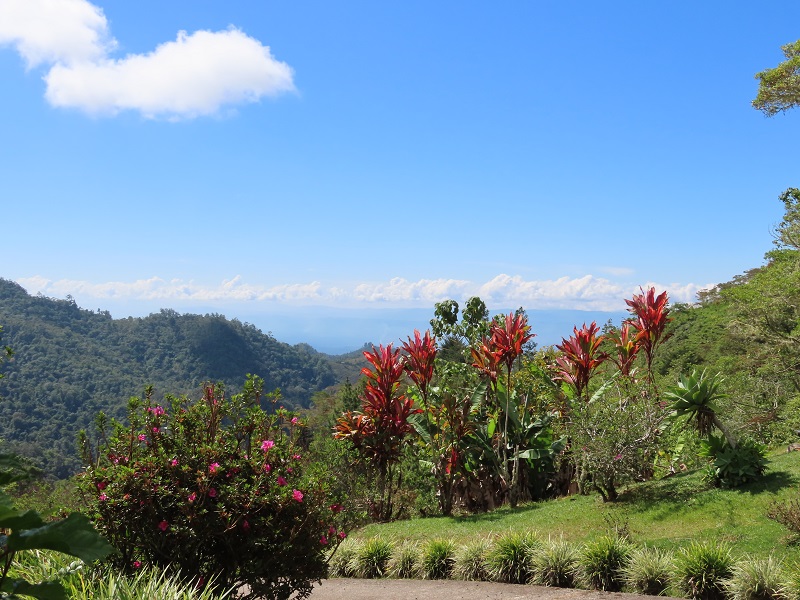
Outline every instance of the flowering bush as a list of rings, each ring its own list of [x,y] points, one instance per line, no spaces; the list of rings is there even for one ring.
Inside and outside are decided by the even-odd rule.
[[[262,379],[248,376],[243,392],[227,398],[221,386],[206,386],[201,401],[168,397],[169,408],[154,404],[149,391],[144,400],[132,399],[129,406],[129,426],[113,423],[110,432],[102,414],[98,419],[99,441],[93,450],[84,434],[81,441],[86,470],[80,477],[82,491],[94,509],[97,526],[119,550],[117,566],[129,571],[148,566],[179,570],[183,575],[194,579],[201,586],[212,578],[219,587],[239,586],[239,597],[303,598],[310,594],[313,583],[326,575],[328,552],[344,538],[341,499],[330,497],[322,478],[309,473],[300,442],[303,422],[282,407],[269,413],[261,408]]]

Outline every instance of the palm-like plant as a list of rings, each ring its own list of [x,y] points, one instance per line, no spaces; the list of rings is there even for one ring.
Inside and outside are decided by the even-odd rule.
[[[651,287],[647,292],[641,290],[642,294],[635,294],[631,300],[625,301],[634,317],[628,321],[637,331],[636,343],[644,352],[647,365],[648,375],[652,383],[652,362],[655,350],[660,343],[666,339],[665,332],[666,325],[672,320],[669,316],[668,299],[666,290],[656,297],[655,289]]]
[[[597,335],[600,329],[594,321],[588,326],[584,323],[581,329],[574,327],[574,334],[567,339],[562,339],[562,344],[556,346],[563,354],[556,359],[558,370],[558,378],[574,388],[577,397],[582,397],[595,370],[609,357],[607,353],[600,351],[600,346],[604,339],[602,335]]]
[[[664,397],[670,402],[671,418],[675,419],[686,418],[687,422],[691,424],[701,437],[708,438],[715,427],[721,431],[732,448],[736,448],[736,440],[731,433],[718,418],[716,401],[726,396],[720,389],[724,380],[719,373],[710,376],[705,370],[698,372],[695,368],[690,375],[682,375],[677,385],[665,392]]]

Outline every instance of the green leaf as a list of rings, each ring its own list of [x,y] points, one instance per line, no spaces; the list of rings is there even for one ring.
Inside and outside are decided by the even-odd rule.
[[[79,513],[72,513],[65,519],[43,525],[34,529],[13,532],[8,538],[8,550],[15,551],[41,549],[53,550],[79,558],[87,563],[103,558],[115,550],[93,527],[87,517]]]
[[[0,528],[13,530],[30,529],[41,527],[44,523],[39,514],[34,510],[21,511],[16,509],[4,502],[0,502]]]
[[[12,598],[20,595],[32,597],[41,600],[69,600],[66,592],[60,582],[52,581],[44,582],[36,584],[32,584],[22,579],[6,578],[0,587],[0,591],[10,595]]]

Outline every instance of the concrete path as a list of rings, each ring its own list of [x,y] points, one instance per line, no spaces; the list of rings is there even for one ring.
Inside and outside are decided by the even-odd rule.
[[[364,579],[337,579],[324,580],[315,587],[310,600],[531,600],[654,600],[652,596],[640,596],[628,594],[533,586],[478,582],[444,580],[440,581],[383,579],[370,580]]]

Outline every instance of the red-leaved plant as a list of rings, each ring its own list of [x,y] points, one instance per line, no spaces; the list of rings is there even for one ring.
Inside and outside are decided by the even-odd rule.
[[[598,334],[599,328],[594,320],[587,328],[585,322],[581,329],[574,327],[572,336],[562,339],[562,343],[556,346],[562,353],[556,360],[558,369],[557,376],[573,388],[577,397],[581,398],[587,389],[592,376],[598,367],[609,358],[608,354],[599,349],[605,337]]]

